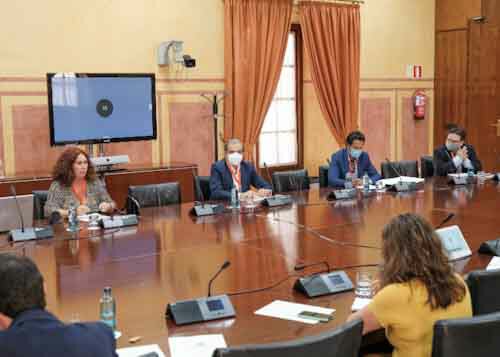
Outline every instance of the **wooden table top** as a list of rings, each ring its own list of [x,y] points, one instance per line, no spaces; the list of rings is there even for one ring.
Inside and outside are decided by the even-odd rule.
[[[142,336],[141,344],[157,343],[169,356],[168,337],[222,332],[228,345],[282,341],[315,334],[342,324],[350,313],[354,293],[350,292],[310,299],[292,290],[296,274],[309,274],[324,268],[320,266],[299,273],[294,270],[295,264],[327,261],[333,269],[344,269],[354,283],[357,265],[381,263],[381,232],[384,225],[398,213],[416,212],[437,226],[450,212],[456,215],[447,225],[459,225],[473,253],[471,257],[457,264],[462,273],[486,267],[492,257],[476,254],[482,241],[499,238],[498,220],[500,207],[500,185],[490,180],[484,184],[461,187],[448,186],[442,179],[429,179],[420,191],[409,193],[380,193],[372,197],[351,201],[327,202],[326,197],[330,189],[304,191],[293,195],[295,204],[271,209],[259,208],[252,214],[228,213],[198,219],[188,214],[192,204],[143,209],[139,225],[117,231],[93,233],[83,229],[76,240],[61,227],[56,227],[56,238],[44,241],[10,244],[3,235],[0,239],[0,251],[12,251],[29,256],[37,263],[46,281],[48,309],[64,321],[75,319],[86,321],[99,319],[99,299],[105,286],[111,286],[117,302],[117,325],[123,335],[118,341],[118,347],[129,347],[129,337]],[[226,259],[232,265],[218,277],[212,288],[214,295],[268,287],[290,276],[281,284],[267,291],[230,297],[237,313],[236,318],[178,327],[164,318],[167,302],[206,296],[208,281]],[[335,318],[328,324],[309,325],[255,315],[254,311],[277,299],[335,308]]]

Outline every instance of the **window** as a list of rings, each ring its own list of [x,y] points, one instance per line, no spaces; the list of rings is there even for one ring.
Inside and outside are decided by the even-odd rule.
[[[299,114],[298,97],[297,92],[299,87],[296,83],[300,83],[298,67],[300,66],[297,56],[298,42],[299,38],[297,30],[292,30],[289,35],[284,61],[278,85],[269,109],[266,115],[262,129],[259,138],[259,166],[263,167],[265,162],[267,166],[273,167],[282,166],[295,166],[299,164],[299,139],[298,120]]]

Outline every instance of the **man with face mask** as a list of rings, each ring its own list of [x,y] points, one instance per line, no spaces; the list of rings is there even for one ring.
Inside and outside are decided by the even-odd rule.
[[[254,195],[261,196],[270,196],[272,193],[272,186],[257,174],[255,167],[249,162],[243,160],[243,146],[239,139],[229,139],[225,145],[225,159],[217,161],[213,164],[211,169],[210,186],[211,194],[209,199],[216,200],[230,200],[232,187],[236,187],[240,195],[240,199]],[[250,191],[251,185],[258,190],[256,192]]]
[[[366,173],[373,184],[382,178],[381,177],[371,162],[368,153],[363,151],[363,148],[366,140],[364,134],[360,131],[353,131],[346,137],[346,147],[333,154],[331,158],[328,174],[328,182],[330,187],[341,188],[348,188],[360,186],[362,183],[362,178]]]
[[[433,157],[436,174],[438,176],[445,176],[451,173],[465,173],[471,170],[475,172],[481,171],[482,167],[481,163],[478,158],[474,149],[471,145],[465,144],[466,133],[465,130],[456,126],[451,126],[448,130],[447,138],[445,144],[435,150]]]

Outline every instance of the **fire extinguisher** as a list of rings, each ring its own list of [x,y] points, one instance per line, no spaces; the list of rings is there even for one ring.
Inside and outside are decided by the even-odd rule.
[[[414,118],[420,120],[426,119],[425,118],[425,113],[427,97],[424,91],[422,90],[416,90],[413,96]]]

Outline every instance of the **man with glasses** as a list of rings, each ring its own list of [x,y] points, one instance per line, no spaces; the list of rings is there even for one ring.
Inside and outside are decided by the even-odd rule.
[[[225,159],[217,161],[212,165],[210,181],[210,199],[215,200],[231,200],[231,188],[235,187],[240,194],[240,198],[246,198],[254,195],[261,196],[270,196],[272,193],[272,186],[257,174],[255,167],[249,162],[243,160],[243,145],[239,139],[230,139],[224,144],[225,154]],[[257,189],[255,192],[250,190],[251,186]]]
[[[472,171],[476,173],[482,169],[482,165],[478,158],[474,149],[471,145],[465,144],[466,134],[465,130],[456,126],[449,127],[445,145],[438,147],[434,152],[433,161],[434,159],[435,173],[438,176],[445,176],[451,173],[465,173]]]

